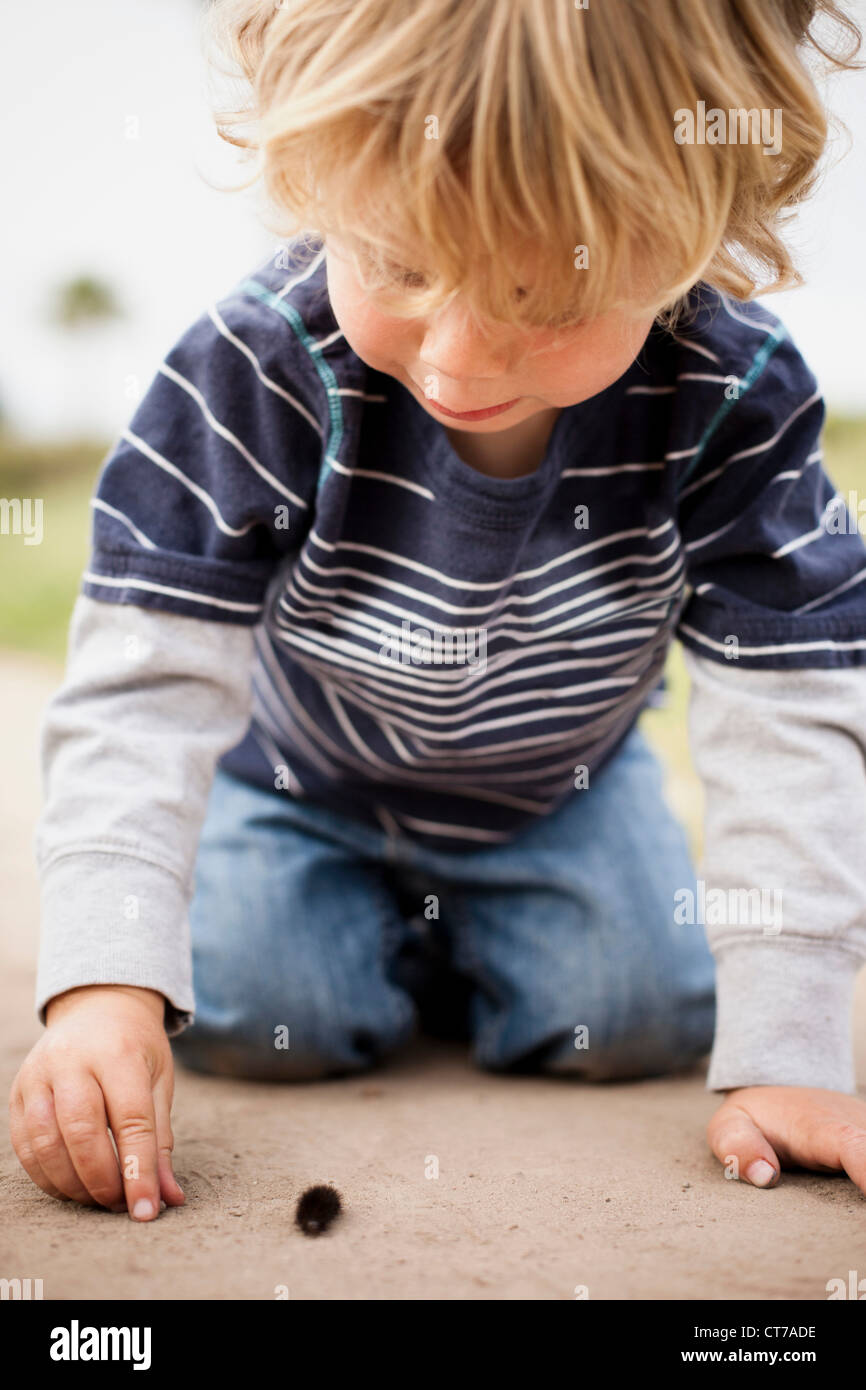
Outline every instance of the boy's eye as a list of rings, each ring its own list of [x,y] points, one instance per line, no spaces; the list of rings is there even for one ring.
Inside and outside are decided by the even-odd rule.
[[[561,330],[565,330],[577,328],[582,321],[578,316],[566,313],[556,318],[549,326],[554,329]]]
[[[422,289],[428,285],[428,277],[422,272],[390,260],[380,262],[381,268],[389,278],[404,288],[413,289]],[[582,321],[573,314],[565,313],[543,326],[551,330],[564,331],[577,327]],[[525,287],[517,286],[514,290],[514,297],[519,302],[525,299],[529,292]]]
[[[572,313],[567,312],[542,325],[544,327],[553,330],[563,331],[577,327],[581,322],[580,318]],[[528,292],[524,287],[517,287],[514,292],[515,298],[519,301],[524,300]]]

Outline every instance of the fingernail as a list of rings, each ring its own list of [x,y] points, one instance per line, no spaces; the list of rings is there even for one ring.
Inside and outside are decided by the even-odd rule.
[[[154,1213],[154,1207],[150,1200],[141,1198],[134,1205],[132,1212],[133,1219],[140,1221],[144,1221],[150,1219]]]
[[[160,1200],[159,1209],[160,1213],[166,1210],[167,1206],[166,1202],[162,1199]]]
[[[751,1184],[761,1188],[769,1187],[775,1180],[778,1172],[765,1160],[757,1160],[747,1168],[745,1176]]]

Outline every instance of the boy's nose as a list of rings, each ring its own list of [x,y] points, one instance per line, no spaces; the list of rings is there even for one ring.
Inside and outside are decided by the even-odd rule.
[[[455,393],[459,391],[461,383],[475,383],[485,379],[494,380],[513,370],[513,349],[504,335],[482,329],[473,316],[464,309],[452,304],[445,307],[428,320],[420,349],[420,358],[425,367],[447,382],[452,383]]]

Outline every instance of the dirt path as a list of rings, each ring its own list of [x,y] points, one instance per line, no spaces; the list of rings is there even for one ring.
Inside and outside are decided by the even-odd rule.
[[[145,1227],[108,1214],[56,1203],[39,1192],[18,1167],[4,1126],[0,1156],[0,1277],[42,1278],[46,1299],[121,1297],[125,1299],[272,1299],[281,1285],[291,1298],[388,1299],[573,1299],[580,1285],[595,1299],[824,1299],[829,1278],[866,1275],[866,1201],[847,1180],[788,1174],[772,1193],[729,1182],[703,1145],[702,1126],[716,1104],[699,1076],[601,1088],[554,1080],[494,1078],[471,1071],[460,1049],[423,1044],[397,1064],[366,1079],[286,1088],[180,1074],[175,1108],[176,1168],[189,1202]],[[31,843],[39,796],[35,749],[38,717],[60,674],[52,664],[0,654],[3,713],[0,741],[4,791],[0,820],[2,1021],[0,1035],[3,1092],[39,1030],[31,1008],[38,909]],[[307,1183],[332,1180],[344,1194],[347,1214],[327,1238],[307,1241],[292,1226],[294,1201]],[[866,976],[861,976],[858,1015],[859,1076],[866,1077]],[[439,1178],[427,1178],[431,1155],[438,1160]]]

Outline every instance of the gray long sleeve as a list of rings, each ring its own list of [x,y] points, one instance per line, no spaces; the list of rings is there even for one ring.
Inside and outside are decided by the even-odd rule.
[[[691,679],[690,732],[693,757],[706,793],[705,836],[706,931],[717,965],[717,1025],[707,1086],[719,1090],[762,1083],[810,1086],[850,1092],[855,1088],[850,1017],[855,977],[866,956],[866,668],[769,670],[744,669],[685,653]],[[755,910],[762,890],[764,911],[746,911],[749,890]]]
[[[158,990],[167,998],[166,1027],[173,1034],[190,1022],[193,1009],[188,915],[196,851],[217,758],[245,734],[250,713],[253,630],[249,627],[175,615],[134,605],[102,602],[80,595],[72,612],[65,679],[44,713],[40,734],[44,803],[36,829],[35,846],[41,889],[41,936],[36,1005],[41,1020],[47,1000],[72,987],[100,983],[124,983]]]

